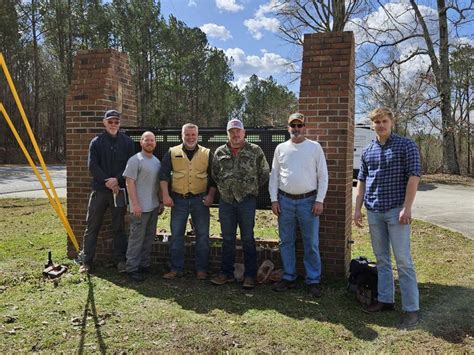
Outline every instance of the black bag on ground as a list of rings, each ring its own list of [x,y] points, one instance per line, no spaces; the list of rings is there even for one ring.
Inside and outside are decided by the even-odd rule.
[[[370,261],[364,256],[360,256],[350,261],[348,285],[349,290],[356,293],[357,298],[360,303],[367,306],[377,302],[377,287],[378,277],[376,265],[375,263]]]

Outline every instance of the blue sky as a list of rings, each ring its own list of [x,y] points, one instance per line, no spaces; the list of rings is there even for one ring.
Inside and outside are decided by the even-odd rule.
[[[278,20],[275,15],[275,7],[282,0],[161,0],[162,15],[167,18],[171,13],[190,27],[200,27],[207,35],[210,45],[221,49],[234,60],[232,67],[235,82],[241,89],[253,73],[264,79],[271,75],[281,84],[286,86],[298,95],[301,52],[301,47],[288,43],[278,35]],[[370,29],[384,29],[392,23],[385,9],[377,8],[365,18],[354,18],[345,30],[353,30],[358,44],[371,31],[365,32],[360,29],[365,26]],[[407,11],[409,4],[407,0],[395,0],[384,2],[392,17],[406,25],[400,27],[396,35],[408,35],[419,29],[414,27],[413,13]],[[404,64],[403,79],[409,81],[416,72],[427,69],[430,65],[428,56],[418,56]],[[435,38],[438,31],[436,19],[435,1],[419,1],[420,11],[426,19],[431,18],[427,23]],[[424,40],[419,37],[403,42],[396,48],[401,58],[410,55],[414,48],[425,47]],[[473,33],[469,25],[459,32],[463,42],[474,44],[472,39]],[[465,7],[469,0],[460,0]],[[378,38],[383,43],[385,38]]]
[[[210,45],[224,50],[228,57],[233,57],[234,61],[232,68],[235,76],[234,81],[240,88],[253,73],[262,78],[267,78],[270,74],[281,84],[286,85],[297,94],[299,90],[298,74],[300,70],[299,64],[292,64],[290,60],[301,59],[301,48],[291,44],[278,37],[278,23],[274,17],[272,1],[268,0],[162,0],[161,5],[162,14],[166,19],[171,14],[184,22],[190,27],[200,27],[207,35]]]

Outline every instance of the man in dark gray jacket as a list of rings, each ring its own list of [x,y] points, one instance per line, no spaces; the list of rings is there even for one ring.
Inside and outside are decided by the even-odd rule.
[[[90,196],[86,221],[87,225],[84,235],[83,244],[81,272],[89,272],[95,255],[97,239],[106,210],[110,207],[112,215],[112,229],[114,241],[114,257],[119,272],[125,272],[125,257],[127,246],[126,234],[124,227],[124,218],[126,211],[126,203],[120,203],[117,198],[124,194],[125,184],[123,173],[129,158],[134,155],[134,145],[132,140],[123,133],[119,132],[121,114],[115,110],[108,110],[104,116],[103,123],[105,127],[105,131],[91,140],[88,157],[88,166],[93,178],[92,183],[92,192]]]

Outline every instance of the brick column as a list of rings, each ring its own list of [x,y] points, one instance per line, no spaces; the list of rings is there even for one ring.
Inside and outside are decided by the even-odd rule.
[[[120,125],[132,127],[137,125],[137,117],[136,98],[131,78],[128,55],[112,49],[97,49],[93,50],[79,51],[74,62],[73,75],[66,102],[66,150],[67,172],[67,212],[69,221],[79,243],[81,246],[84,231],[88,200],[91,190],[91,178],[87,165],[87,154],[90,140],[104,129],[102,119],[106,110],[114,108],[123,113]],[[110,217],[107,213],[97,245],[97,255],[100,259],[105,253],[110,254],[111,250],[105,251],[105,244],[110,237]],[[75,257],[76,253],[71,243],[68,240],[68,257]]]
[[[299,104],[299,109],[307,118],[307,138],[318,141],[322,146],[326,155],[329,174],[329,187],[325,202],[325,209],[320,222],[320,247],[323,265],[323,271],[326,276],[337,277],[344,277],[351,257],[350,241],[351,237],[352,191],[352,173],[354,129],[354,38],[352,32],[340,32],[336,33],[322,33],[305,35]]]

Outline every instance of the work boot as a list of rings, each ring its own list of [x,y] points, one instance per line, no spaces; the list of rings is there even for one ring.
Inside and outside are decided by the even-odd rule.
[[[171,271],[162,276],[163,279],[172,280],[183,277],[183,272]]]
[[[144,274],[149,274],[151,272],[151,268],[149,267],[139,267],[138,270],[139,273]]]
[[[227,283],[231,283],[235,281],[235,279],[226,275],[221,273],[217,276],[211,279],[210,282],[215,285],[223,285]]]
[[[117,269],[118,273],[125,273],[126,271],[126,263],[125,261],[121,261],[117,263]]]
[[[273,291],[280,292],[286,291],[286,290],[295,288],[296,286],[296,285],[295,281],[291,281],[283,279],[281,281],[277,283],[272,286]]]
[[[206,280],[208,276],[207,272],[199,271],[196,274],[196,279],[199,280]]]
[[[398,329],[402,329],[409,330],[414,328],[418,325],[421,320],[421,313],[418,311],[414,311],[412,312],[405,312],[405,313],[402,317],[397,327]]]
[[[249,277],[245,277],[242,287],[245,289],[253,289],[255,286],[255,278]]]
[[[134,272],[127,273],[130,278],[132,281],[141,282],[145,280],[145,276],[137,271],[136,271]]]
[[[393,303],[389,303],[377,302],[375,303],[370,305],[362,309],[366,313],[373,313],[385,311],[393,311],[394,309],[394,305]]]
[[[308,285],[309,287],[309,291],[312,296],[316,298],[320,298],[322,296],[322,292],[321,285],[318,283],[313,284]]]

